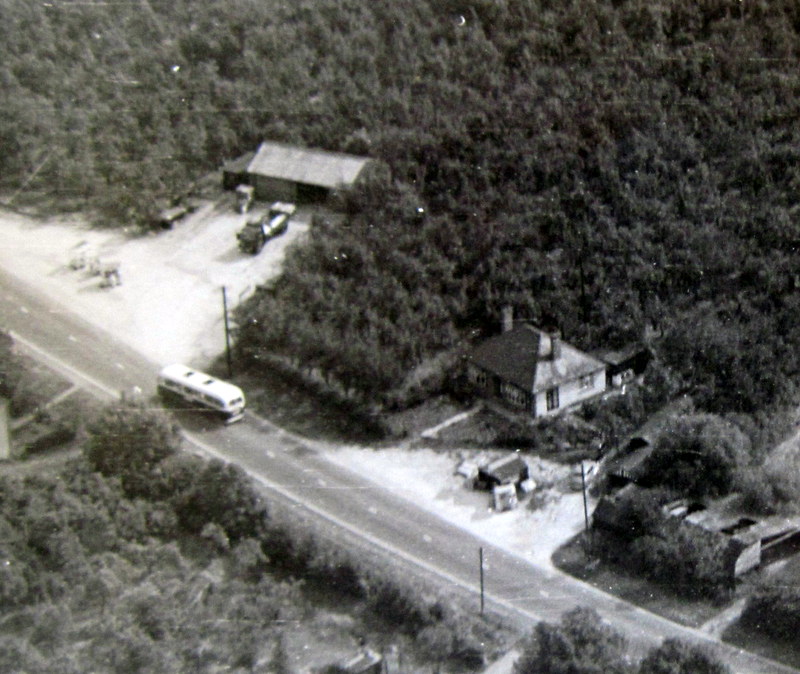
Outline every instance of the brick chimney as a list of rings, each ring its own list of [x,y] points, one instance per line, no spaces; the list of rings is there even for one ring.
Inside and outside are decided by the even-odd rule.
[[[501,322],[501,329],[503,333],[509,332],[513,329],[514,323],[514,316],[513,307],[510,305],[506,305],[502,307]]]
[[[551,350],[551,357],[553,361],[558,360],[561,356],[561,335],[559,331],[555,331],[550,334]]]

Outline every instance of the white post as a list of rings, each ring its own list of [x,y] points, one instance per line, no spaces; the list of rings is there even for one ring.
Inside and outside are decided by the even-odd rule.
[[[11,447],[9,425],[9,400],[0,397],[0,460],[7,460],[11,458]]]

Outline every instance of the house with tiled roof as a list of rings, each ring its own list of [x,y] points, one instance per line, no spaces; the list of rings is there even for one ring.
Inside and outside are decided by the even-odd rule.
[[[552,414],[606,391],[606,364],[563,341],[558,333],[547,332],[526,324],[505,323],[502,333],[486,340],[473,349],[466,357],[466,373],[469,383],[481,396],[498,401],[513,409],[527,412],[534,417]]]

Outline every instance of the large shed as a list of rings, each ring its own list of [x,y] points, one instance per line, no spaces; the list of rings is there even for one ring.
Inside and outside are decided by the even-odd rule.
[[[247,155],[226,165],[223,169],[223,186],[233,190],[239,183],[254,186],[256,199],[268,201],[280,200],[296,202],[325,201],[333,190],[353,185],[371,160],[366,157],[303,148],[287,144],[265,141],[258,148],[254,154]]]

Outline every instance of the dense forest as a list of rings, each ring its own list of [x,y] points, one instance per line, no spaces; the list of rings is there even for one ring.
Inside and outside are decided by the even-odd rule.
[[[66,207],[90,208],[107,222],[139,221],[158,202],[175,198],[199,175],[252,148],[264,138],[368,155],[380,160],[378,171],[345,198],[345,223],[315,222],[309,246],[294,251],[279,282],[258,292],[240,313],[239,350],[253,362],[275,352],[320,373],[363,401],[385,400],[432,357],[457,347],[465,337],[495,331],[502,305],[511,304],[519,317],[560,328],[566,339],[586,349],[624,344],[655,327],[659,357],[692,389],[704,411],[758,415],[794,400],[798,371],[798,206],[800,141],[800,7],[793,1],[683,0],[399,0],[392,2],[309,0],[287,3],[264,0],[150,0],[113,6],[60,1],[36,4],[15,0],[0,7],[0,153],[4,166],[1,188],[12,203],[49,191]]]

